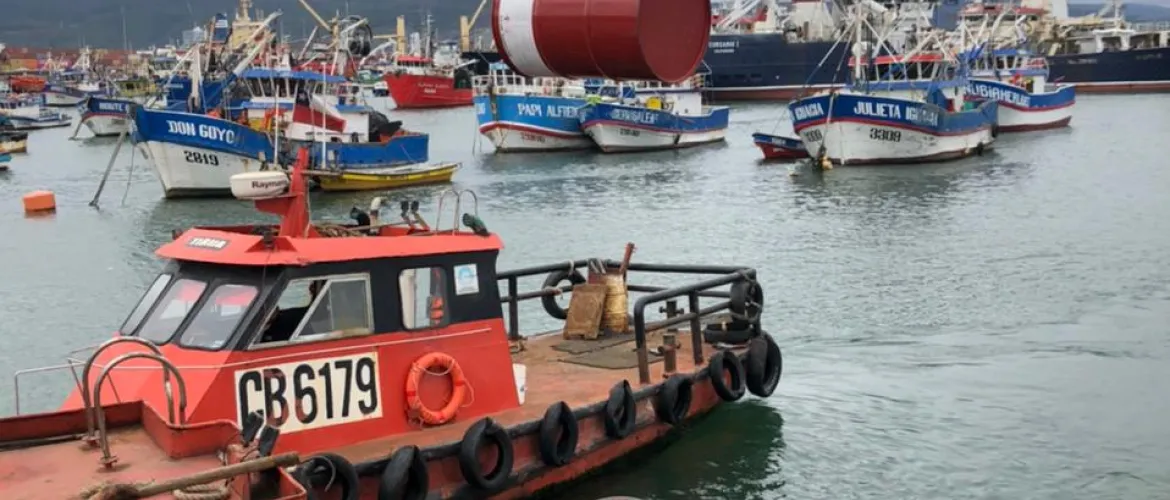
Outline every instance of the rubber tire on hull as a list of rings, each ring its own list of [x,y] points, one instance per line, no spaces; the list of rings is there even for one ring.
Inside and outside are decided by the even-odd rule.
[[[741,399],[747,391],[745,368],[742,362],[736,354],[728,351],[719,351],[710,358],[708,371],[713,389],[722,400],[732,402]],[[725,373],[730,380],[724,380]]]
[[[759,320],[764,304],[763,288],[754,280],[735,281],[731,287],[729,293],[730,302],[729,307],[732,317],[737,320],[748,323],[755,323]]]
[[[769,334],[765,333],[753,339],[748,346],[748,356],[746,364],[746,385],[751,393],[760,397],[769,397],[775,390],[780,380],[782,373],[782,354],[779,347]]]
[[[426,462],[419,448],[413,445],[409,445],[400,448],[394,452],[380,477],[377,500],[425,500],[429,492],[429,473]]]
[[[489,494],[498,492],[508,484],[514,461],[514,452],[513,445],[506,431],[491,419],[485,417],[474,424],[467,430],[461,443],[458,458],[462,474],[467,482],[476,489]],[[484,443],[496,446],[498,452],[495,466],[485,475],[479,461],[479,451]]]
[[[567,280],[573,285],[582,284],[586,282],[586,278],[574,268],[571,273],[566,269],[553,272],[547,277],[541,288],[556,288],[560,287],[562,282]],[[557,295],[546,295],[541,298],[542,305],[548,314],[556,319],[564,320],[567,319],[567,310],[559,305],[557,301]]]
[[[333,453],[322,453],[313,456],[299,465],[293,472],[293,476],[306,490],[306,500],[317,500],[322,497],[316,493],[312,479],[317,476],[318,470],[327,475],[333,472],[334,484],[340,483],[342,489],[341,500],[360,500],[360,482],[355,467],[345,458]]]
[[[603,413],[606,436],[615,440],[625,438],[635,430],[637,418],[637,406],[632,389],[628,381],[624,380],[616,384],[611,390]]]
[[[579,437],[578,422],[570,407],[563,401],[549,406],[545,413],[538,431],[539,447],[542,460],[549,466],[558,467],[567,464],[574,457]]]
[[[689,377],[681,375],[673,375],[664,382],[655,397],[654,407],[656,415],[660,420],[673,426],[680,424],[685,420],[689,412],[693,398],[693,382]]]
[[[757,336],[754,330],[749,326],[743,329],[733,329],[724,330],[721,328],[710,328],[716,325],[709,325],[702,333],[704,341],[710,344],[722,343],[727,344],[738,345],[747,343],[753,338]]]

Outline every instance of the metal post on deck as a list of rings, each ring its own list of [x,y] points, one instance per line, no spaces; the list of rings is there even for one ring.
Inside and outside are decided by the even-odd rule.
[[[702,326],[698,312],[700,311],[699,296],[697,292],[692,291],[688,293],[688,303],[689,311],[695,313],[690,322],[694,363],[696,367],[702,366],[705,362],[703,349]]]
[[[508,294],[510,298],[508,306],[509,322],[509,340],[516,341],[521,339],[519,332],[518,301],[518,278],[514,276],[508,277]]]
[[[678,329],[676,325],[671,325],[666,330],[663,337],[663,344],[662,353],[664,360],[664,377],[668,377],[677,371],[677,337]],[[660,312],[664,313],[667,319],[671,319],[677,317],[680,313],[677,306],[677,300],[671,299],[666,302],[665,307],[660,308]]]

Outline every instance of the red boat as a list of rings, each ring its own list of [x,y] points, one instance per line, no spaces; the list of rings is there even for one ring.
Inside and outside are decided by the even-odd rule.
[[[22,93],[33,93],[42,92],[46,85],[46,79],[42,77],[34,75],[13,75],[9,77],[9,85],[12,91]]]
[[[413,109],[470,106],[473,100],[473,92],[471,84],[471,73],[468,66],[437,64],[431,58],[416,56],[397,56],[390,68],[383,76],[389,92],[398,109]]]
[[[105,479],[129,488],[148,478],[175,489],[200,482],[185,475],[193,469],[220,465],[211,453],[228,445],[227,463],[243,461],[253,468],[232,480],[229,498],[259,498],[257,490],[281,492],[264,498],[306,498],[284,473],[260,473],[247,457],[260,456],[287,465],[289,452],[300,454],[291,474],[312,498],[521,498],[577,478],[666,435],[670,430],[750,391],[766,398],[781,379],[781,349],[760,327],[763,296],[753,268],[629,263],[630,245],[622,262],[574,261],[505,272],[495,271],[502,242],[476,215],[474,194],[449,192],[439,198],[439,215],[450,227],[431,226],[418,214],[418,204],[403,202],[397,218],[383,217],[378,205],[351,212],[354,224],[310,223],[303,179],[309,154],[302,150],[292,172],[264,171],[235,175],[231,187],[238,198],[253,199],[260,211],[282,216],[280,224],[189,229],[157,250],[168,262],[114,337],[76,365],[79,384],[59,411],[0,419],[0,478],[5,478],[5,500],[66,497],[90,482]],[[563,332],[521,337],[518,307],[523,300],[539,300],[550,316],[566,320]],[[703,278],[675,288],[625,284],[625,273],[693,274]],[[547,274],[541,289],[522,293],[519,280]],[[647,322],[646,308],[666,303],[667,319]],[[572,295],[567,310],[555,300],[561,294]],[[628,309],[629,290],[644,294]],[[678,312],[676,300],[684,300],[689,313]]]
[[[757,132],[753,134],[753,141],[761,150],[766,160],[788,160],[808,158],[809,155],[801,139]]]

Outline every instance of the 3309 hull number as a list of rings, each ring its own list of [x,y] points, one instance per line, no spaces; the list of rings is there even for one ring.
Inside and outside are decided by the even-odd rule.
[[[239,423],[249,412],[260,411],[270,425],[280,428],[282,433],[287,433],[354,422],[381,416],[379,385],[376,352],[349,356],[304,361],[236,371],[236,385]]]

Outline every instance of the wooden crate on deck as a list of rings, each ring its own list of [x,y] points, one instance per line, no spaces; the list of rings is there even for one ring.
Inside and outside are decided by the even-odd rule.
[[[581,339],[593,340],[598,337],[605,305],[608,287],[604,284],[594,284],[587,283],[574,286],[563,331],[563,339]]]

